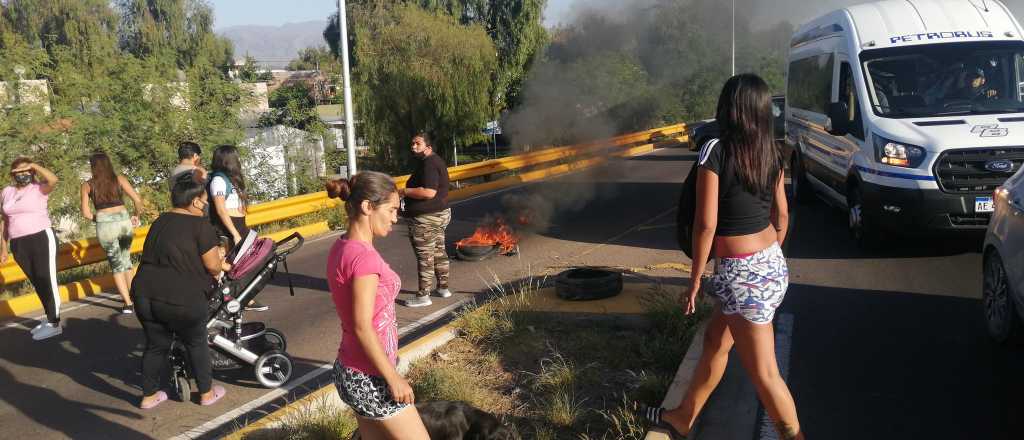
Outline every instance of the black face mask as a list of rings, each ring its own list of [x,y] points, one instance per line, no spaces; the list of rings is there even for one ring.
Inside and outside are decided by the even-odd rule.
[[[25,186],[32,182],[33,178],[32,174],[22,173],[14,175],[14,180],[17,186]]]

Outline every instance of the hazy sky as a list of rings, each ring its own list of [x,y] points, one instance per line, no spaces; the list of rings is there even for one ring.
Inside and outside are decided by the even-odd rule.
[[[272,25],[324,19],[337,10],[337,0],[209,0],[215,11],[217,29],[230,26],[249,24],[262,25]],[[758,25],[771,24],[786,18],[795,24],[799,24],[811,18],[846,5],[863,2],[867,0],[758,0],[756,3],[760,10],[754,12],[758,17]],[[639,2],[647,0],[549,0],[545,16],[545,24],[552,25],[571,19],[573,10],[583,6],[603,6],[628,7],[630,3]],[[1004,0],[1017,14],[1021,13],[1024,0]],[[717,0],[725,2],[730,0]]]
[[[324,20],[331,14],[337,11],[337,0],[209,0],[215,12],[215,29],[240,25],[265,25],[278,26],[283,24],[316,20]]]
[[[216,20],[215,29],[239,25],[282,25],[286,23],[325,19],[331,14],[337,10],[337,0],[210,0],[215,12]],[[556,23],[563,17],[567,17],[570,7],[576,0],[549,0],[546,13],[549,25]]]

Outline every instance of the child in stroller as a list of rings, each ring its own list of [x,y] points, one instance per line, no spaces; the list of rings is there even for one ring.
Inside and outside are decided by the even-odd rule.
[[[287,272],[287,256],[300,248],[305,240],[298,232],[276,243],[266,238],[257,238],[254,230],[248,235],[228,256],[232,263],[231,270],[223,274],[209,299],[208,340],[211,347],[212,368],[216,371],[238,369],[251,365],[257,381],[263,386],[269,388],[279,387],[288,381],[293,371],[291,357],[286,353],[287,343],[284,334],[275,329],[269,328],[262,322],[243,322],[244,307],[255,298],[272,278],[281,264]],[[170,349],[171,385],[180,402],[187,400],[191,394],[191,385],[193,378],[187,352],[181,343],[173,341]]]

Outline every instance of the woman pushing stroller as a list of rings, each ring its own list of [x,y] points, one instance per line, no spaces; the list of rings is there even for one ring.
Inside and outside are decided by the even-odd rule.
[[[207,338],[206,326],[208,315],[207,294],[214,285],[214,278],[230,268],[223,258],[217,233],[203,214],[209,200],[203,185],[189,173],[177,177],[171,192],[172,209],[162,214],[152,225],[146,239],[138,272],[133,281],[131,295],[146,338],[146,347],[142,361],[143,397],[140,406],[144,409],[153,408],[168,398],[167,393],[159,389],[161,372],[167,364],[169,351],[175,335],[187,350],[203,405],[212,405],[226,394],[224,387],[212,385],[212,367]]]

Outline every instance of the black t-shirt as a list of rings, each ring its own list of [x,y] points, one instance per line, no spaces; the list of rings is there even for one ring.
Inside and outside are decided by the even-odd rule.
[[[727,146],[717,139],[712,139],[705,144],[700,151],[698,158],[698,166],[714,173],[719,176],[719,196],[718,219],[716,231],[716,236],[736,236],[752,234],[762,231],[770,224],[770,217],[772,205],[774,198],[774,192],[766,195],[757,195],[750,192],[743,185],[732,166],[727,166]]]
[[[405,197],[405,208],[402,214],[406,217],[411,217],[443,211],[448,208],[448,197],[449,177],[446,165],[443,159],[436,154],[432,154],[421,160],[406,184],[406,188],[423,188],[434,189],[438,192],[432,199],[424,200]]]
[[[151,226],[144,244],[140,267],[132,285],[133,294],[140,295],[179,305],[190,305],[197,301],[206,302],[206,294],[213,284],[213,279],[206,270],[201,256],[220,244],[215,231],[206,218],[198,216],[168,212],[162,214]]]

